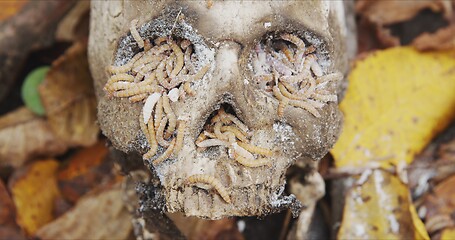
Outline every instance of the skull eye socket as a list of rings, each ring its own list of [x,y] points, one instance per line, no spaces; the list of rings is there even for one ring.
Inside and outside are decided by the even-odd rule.
[[[316,117],[320,117],[318,109],[322,108],[329,102],[336,102],[337,98],[336,94],[332,93],[328,87],[329,83],[341,80],[343,76],[339,73],[335,73],[327,74],[327,58],[323,50],[323,45],[317,42],[308,33],[306,38],[300,36],[296,34],[278,32],[267,35],[260,41],[255,46],[250,55],[249,64],[252,75],[252,82],[261,90],[271,94],[280,102],[277,110],[279,117],[283,116],[285,108],[289,105],[295,107],[304,109]]]
[[[187,123],[178,116],[174,110],[174,102],[183,101],[184,97],[191,101],[191,97],[195,94],[191,86],[195,82],[201,80],[209,70],[213,56],[197,35],[193,32],[184,32],[182,27],[173,35],[167,35],[153,30],[153,21],[143,25],[138,29],[136,25],[138,21],[132,20],[130,30],[130,34],[121,39],[116,54],[113,65],[107,68],[110,77],[105,85],[104,90],[108,96],[119,98],[127,98],[131,103],[144,102],[142,113],[139,118],[140,127],[148,143],[148,151],[142,157],[147,160],[154,159],[153,164],[158,164],[171,157],[172,153],[178,153],[182,146],[184,133]]]

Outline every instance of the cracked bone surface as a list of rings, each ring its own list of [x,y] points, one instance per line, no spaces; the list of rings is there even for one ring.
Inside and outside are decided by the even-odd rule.
[[[182,212],[186,215],[215,219],[227,216],[265,215],[289,207],[298,208],[302,204],[292,195],[286,196],[284,189],[287,169],[292,165],[302,167],[317,175],[317,161],[321,159],[335,142],[341,129],[342,116],[337,106],[337,97],[341,94],[347,63],[345,52],[346,34],[342,1],[226,1],[209,4],[205,1],[96,1],[92,2],[89,57],[98,100],[98,119],[103,132],[117,149],[129,153],[137,152],[143,155],[145,164],[160,185],[140,188],[146,193],[143,207],[153,206],[167,212]]]

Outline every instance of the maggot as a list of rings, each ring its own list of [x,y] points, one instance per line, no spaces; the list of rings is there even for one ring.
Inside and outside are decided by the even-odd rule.
[[[154,108],[156,103],[158,102],[161,97],[161,93],[152,93],[147,99],[143,107],[143,122],[146,123],[148,122],[151,117],[153,109]]]
[[[284,111],[285,109],[289,103],[289,99],[287,98],[283,98],[283,99],[279,101],[279,104],[277,109],[277,113],[278,117],[283,117],[284,115]]]
[[[247,159],[254,159],[254,158],[253,154],[248,151],[242,147],[237,144],[239,143],[232,143],[231,145],[234,151],[234,152]]]
[[[227,141],[218,139],[207,139],[199,142],[196,142],[196,145],[201,148],[211,147],[216,146],[226,146],[230,144]]]
[[[131,75],[126,73],[119,73],[110,77],[107,82],[106,85],[108,85],[112,84],[116,82],[123,81],[130,82],[134,82],[134,76]]]
[[[190,44],[186,49],[184,55],[184,60],[185,66],[191,74],[195,72],[195,70],[194,66],[191,60],[191,56],[193,48]]]
[[[343,79],[343,74],[336,72],[337,73],[332,73],[325,75],[322,76],[317,78],[316,80],[317,84],[320,84],[326,82],[335,82],[339,81]]]
[[[281,35],[281,37],[282,39],[290,42],[296,45],[298,49],[303,50],[305,49],[305,44],[303,40],[296,36],[292,34],[286,33],[285,33]]]
[[[140,86],[131,85],[133,86],[127,89],[115,92],[112,94],[116,97],[128,97],[133,96],[138,94],[147,93],[159,92],[163,89],[157,86],[153,86],[149,85],[145,86]]]
[[[179,73],[182,68],[184,64],[184,57],[183,53],[181,49],[174,41],[170,41],[169,43],[176,57],[176,60],[174,68],[171,73],[170,76],[171,77],[175,77]]]
[[[131,69],[137,60],[138,61],[144,54],[144,52],[140,52],[133,56],[125,65],[119,66],[110,66],[106,69],[112,74],[114,74],[125,73],[131,70]]]
[[[155,165],[159,164],[170,157],[171,156],[174,149],[176,143],[176,139],[174,138],[171,142],[169,146],[163,154],[153,161],[154,166]]]
[[[263,159],[250,160],[252,159],[247,159],[243,157],[238,154],[234,154],[234,159],[242,165],[248,167],[254,168],[256,167],[269,166],[271,165],[271,161],[267,159],[261,158]]]
[[[300,100],[290,100],[290,99],[283,96],[278,87],[279,86],[274,86],[273,89],[274,96],[281,102],[282,101],[288,101],[288,104],[292,106],[301,108],[309,112],[315,116],[316,117],[320,117],[320,115],[316,108],[307,102]]]
[[[223,140],[227,140],[227,137],[226,136],[222,134],[221,130],[221,126],[224,124],[221,122],[216,122],[214,128],[214,132],[217,139]]]
[[[186,121],[182,120],[179,120],[177,131],[177,138],[174,150],[176,154],[177,153],[182,149],[183,143],[185,133],[186,125]]]
[[[129,88],[133,85],[129,82],[125,81],[119,81],[110,84],[106,84],[104,88],[104,89],[106,92],[111,94],[116,91],[120,90],[124,90]]]
[[[155,109],[154,121],[155,125],[155,131],[158,131],[160,124],[161,121],[163,117],[163,102],[162,98],[160,98],[157,103]]]
[[[256,146],[253,145],[248,143],[242,142],[238,142],[237,144],[246,150],[252,153],[258,154],[260,155],[267,156],[269,157],[273,155],[273,151],[268,149]]]
[[[204,174],[198,174],[190,176],[186,181],[190,184],[199,183],[203,183],[211,185],[220,195],[224,201],[228,202],[226,203],[231,203],[230,197],[227,191],[227,190],[221,183],[218,179],[210,175]]]
[[[164,118],[160,120],[159,126],[156,132],[156,138],[159,144],[164,147],[169,147],[170,143],[164,139],[164,131],[167,121],[168,121],[167,117],[162,117]]]
[[[176,115],[171,107],[167,94],[164,94],[162,98],[163,100],[163,108],[168,118],[169,124],[168,122],[168,127],[165,136],[165,138],[169,138],[174,133],[177,121]]]
[[[227,113],[223,111],[222,114],[222,118],[227,119],[225,120],[231,121],[246,135],[248,135],[248,131],[249,131],[247,126],[241,122],[238,118],[231,114]]]
[[[156,77],[158,81],[158,83],[162,86],[167,89],[169,89],[171,88],[165,77],[165,63],[163,60],[158,66],[156,70]]]
[[[158,144],[156,138],[155,130],[154,127],[153,118],[150,118],[147,124],[147,128],[149,136],[149,142],[150,148],[148,152],[143,155],[143,159],[151,159],[157,152],[158,148]]]
[[[150,119],[151,121],[147,123],[145,123],[141,120],[144,118],[142,113],[141,113],[139,123],[140,121],[140,127],[146,138],[150,146],[150,147],[149,151],[145,154],[143,156],[144,159],[149,159],[156,154],[157,149],[158,147],[157,142],[155,136],[155,132],[153,127],[153,123],[152,119]]]
[[[195,96],[196,94],[196,92],[192,89],[190,84],[189,82],[185,82],[183,85],[183,88],[186,93],[190,96]]]
[[[139,33],[136,28],[138,21],[139,20],[135,19],[131,21],[130,27],[130,31],[132,36],[137,43],[140,48],[143,48],[144,46],[144,41],[139,34]]]
[[[241,141],[244,142],[248,142],[248,140],[245,134],[237,128],[233,126],[221,126],[220,130],[223,132],[228,131],[228,132],[232,132],[235,136],[237,138]]]
[[[143,94],[138,94],[130,97],[128,98],[131,103],[139,102],[144,100],[146,97],[147,99],[148,93],[141,93]]]

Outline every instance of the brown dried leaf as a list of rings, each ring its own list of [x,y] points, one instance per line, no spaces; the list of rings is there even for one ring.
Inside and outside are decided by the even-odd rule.
[[[16,110],[5,115],[0,118],[0,130],[9,127],[17,125],[34,119],[38,117],[36,115],[27,108],[25,107],[21,107]]]
[[[174,223],[185,237],[188,239],[204,239],[208,240],[219,239],[243,239],[243,237],[237,228],[236,224],[236,220],[232,218],[228,218],[217,220],[207,220],[194,217],[186,217],[179,213],[166,214]]]
[[[4,239],[7,240],[23,240],[27,239],[22,233],[19,227],[15,226],[0,226],[0,236],[2,240]]]
[[[112,184],[116,181],[116,176],[113,171],[113,165],[111,160],[106,157],[108,150],[105,141],[100,141],[92,146],[81,150],[71,157],[67,166],[58,172],[58,184],[64,198],[69,202],[74,203],[83,195],[96,187],[101,187]]]
[[[55,134],[65,142],[72,146],[90,146],[96,142],[99,131],[96,121],[96,101],[93,88],[93,83],[87,61],[86,44],[78,42],[68,49],[63,56],[55,60],[44,81],[40,86],[39,90],[48,119],[49,123]]]
[[[416,47],[417,49],[422,51],[435,50],[446,50],[455,49],[455,25],[452,25],[445,28],[440,29],[436,32],[431,34],[429,33],[425,33],[421,35],[412,42],[412,45]]]
[[[126,239],[132,231],[131,217],[124,205],[122,199],[122,192],[118,184],[111,189],[98,193],[90,194],[80,199],[77,203],[74,208],[69,211],[59,218],[39,229],[36,235],[41,239],[104,239]]]
[[[0,11],[0,21],[2,21],[19,13],[21,9],[25,6],[28,1],[24,0],[20,1],[0,1],[0,9],[2,9],[2,11]]]
[[[24,229],[27,234],[33,234],[42,226],[54,219],[53,212],[55,198],[60,194],[57,187],[55,174],[58,167],[58,162],[51,159],[49,160],[39,161],[18,170],[14,173],[9,183],[9,187],[12,193],[13,198],[17,211],[17,215],[16,219],[19,225]]]
[[[425,194],[431,187],[436,185],[445,180],[450,176],[455,174],[455,124],[451,124],[453,125],[447,129],[434,140],[416,157],[408,168],[408,175],[409,181],[408,185],[412,191],[414,198],[417,198]]]
[[[88,23],[90,7],[90,1],[78,1],[68,14],[61,20],[57,28],[55,35],[57,40],[62,41],[75,41],[84,37],[88,37]]]
[[[425,224],[427,229],[430,234],[451,227],[455,227],[455,222],[452,217],[455,213],[455,176],[452,176],[439,184],[435,187],[433,192],[425,197],[423,205],[426,209]]]
[[[34,157],[41,156],[53,156],[66,152],[67,146],[58,139],[56,137],[45,120],[35,115],[27,109],[23,107],[0,118],[0,165],[9,165],[15,167],[21,166],[26,161]]]
[[[0,180],[0,225],[14,225],[15,223],[15,209],[14,204],[9,194],[8,193],[6,188],[2,180]]]
[[[418,31],[432,31],[419,26],[426,21],[417,19],[419,13],[428,8],[433,12],[438,13],[442,13],[445,19],[449,19],[452,14],[452,7],[450,1],[434,0],[410,1],[395,0],[385,1],[368,1],[362,0],[356,2],[356,12],[360,17],[358,22],[359,30],[358,40],[359,44],[359,51],[362,52],[385,47],[393,47],[401,45],[407,45],[410,41],[416,37],[413,32]],[[412,25],[414,30],[403,30],[400,32],[406,32],[405,36],[393,36],[391,30],[391,25],[402,24],[417,21],[418,24],[411,23],[407,28]],[[428,24],[436,29],[443,23],[435,22]]]
[[[15,211],[15,207],[13,202],[2,180],[0,180],[0,238],[3,239],[15,240],[16,239],[25,239],[25,236],[22,235],[21,229],[17,225],[15,221],[16,216]]]
[[[428,8],[435,12],[448,11],[447,7],[442,1],[434,0],[404,1],[400,0],[380,1],[361,0],[356,2],[355,11],[362,16],[367,18],[370,22],[375,23],[381,25],[387,25],[405,21],[410,19],[417,15],[421,10]]]

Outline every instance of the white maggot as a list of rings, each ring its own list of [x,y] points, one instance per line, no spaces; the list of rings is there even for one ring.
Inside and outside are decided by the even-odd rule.
[[[151,116],[153,109],[155,105],[161,97],[161,93],[153,93],[147,98],[143,108],[143,120],[145,124],[147,124]]]

